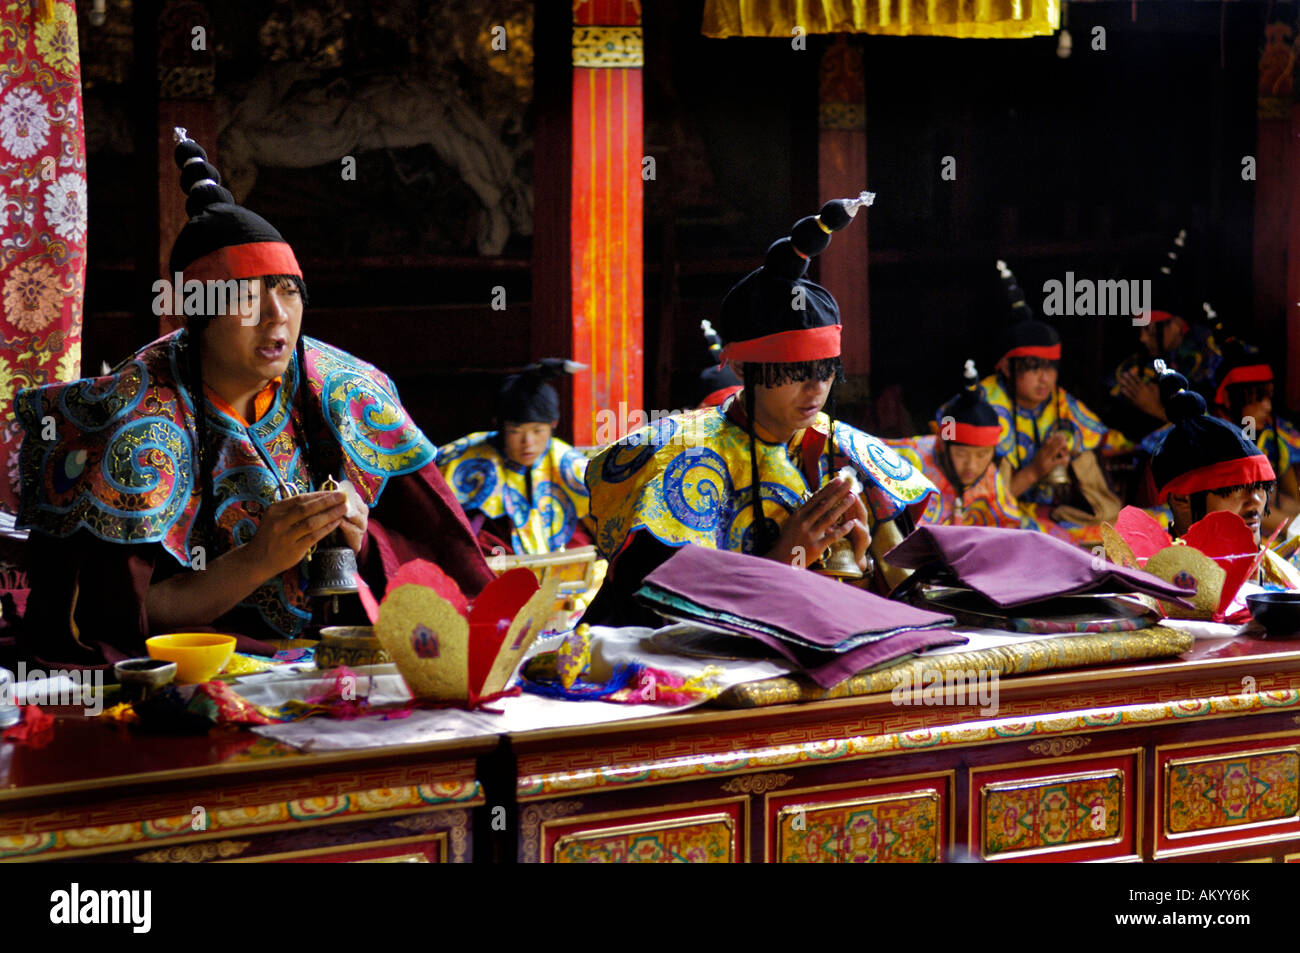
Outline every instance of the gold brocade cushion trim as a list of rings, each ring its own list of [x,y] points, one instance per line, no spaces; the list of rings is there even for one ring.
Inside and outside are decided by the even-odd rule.
[[[718,0],[706,0],[701,30],[703,35],[716,38],[746,36],[791,38],[797,26],[807,34],[856,33],[903,36],[911,35],[962,38],[1024,38],[1053,34],[1060,26],[1061,0],[924,0]]]
[[[573,65],[577,67],[596,68],[638,68],[644,66],[644,53],[641,27],[629,26],[585,26],[574,28],[572,42]]]
[[[827,690],[802,677],[790,676],[775,677],[734,686],[715,699],[713,704],[723,707],[746,708],[885,693],[900,684],[922,685],[924,679],[933,679],[937,673],[965,671],[996,672],[999,676],[1020,674],[1123,661],[1176,656],[1191,650],[1194,640],[1191,635],[1160,626],[1135,631],[1064,636],[920,658],[851,677]]]

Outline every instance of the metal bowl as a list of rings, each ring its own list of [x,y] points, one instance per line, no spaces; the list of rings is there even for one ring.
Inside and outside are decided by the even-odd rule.
[[[178,670],[177,662],[145,657],[124,660],[114,665],[114,671],[122,688],[122,696],[124,700],[142,700],[154,694],[174,680]]]
[[[1281,592],[1269,592],[1247,595],[1246,600],[1251,615],[1265,630],[1269,637],[1280,638],[1300,636],[1300,592],[1291,591]]]
[[[392,661],[375,635],[371,626],[330,626],[320,630],[320,641],[315,650],[315,660],[318,669],[323,670],[344,665],[353,668],[364,665],[386,664]]]

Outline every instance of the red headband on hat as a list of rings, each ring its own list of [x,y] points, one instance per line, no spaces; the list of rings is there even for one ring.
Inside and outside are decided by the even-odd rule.
[[[840,356],[842,326],[837,324],[812,328],[784,331],[749,340],[731,342],[725,345],[720,358],[722,362],[730,360],[754,363],[791,363],[826,359]]]
[[[1014,348],[1004,354],[1002,360],[1018,357],[1032,357],[1050,360],[1060,360],[1061,352],[1061,346],[1059,342],[1057,344],[1046,346],[1033,346],[1027,345]]]
[[[1234,368],[1228,372],[1220,383],[1216,392],[1216,401],[1219,405],[1227,407],[1228,403],[1227,389],[1229,385],[1274,381],[1274,375],[1271,366],[1267,364],[1241,366]]]
[[[953,437],[944,439],[948,442],[985,447],[996,447],[1000,439],[1001,433],[1001,426],[983,426],[958,422],[952,422],[952,429]]]
[[[183,269],[185,280],[211,280],[250,279],[268,275],[292,275],[302,278],[301,269],[290,246],[283,242],[255,242],[219,248],[195,260]]]
[[[1220,462],[1186,472],[1172,480],[1158,491],[1157,502],[1164,502],[1171,493],[1181,495],[1209,491],[1223,487],[1245,485],[1277,479],[1276,475],[1267,457],[1263,453]]]

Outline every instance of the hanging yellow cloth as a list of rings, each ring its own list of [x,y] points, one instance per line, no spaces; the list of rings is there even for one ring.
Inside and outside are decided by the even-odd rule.
[[[902,36],[934,36],[960,38],[1022,38],[1052,34],[1059,28],[1061,0],[706,0],[701,33],[710,37],[758,36],[791,38],[797,26],[807,34],[860,33]]]

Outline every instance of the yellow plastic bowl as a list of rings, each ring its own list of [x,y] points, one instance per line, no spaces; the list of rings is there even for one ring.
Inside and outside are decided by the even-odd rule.
[[[179,633],[152,637],[146,640],[149,657],[177,663],[176,682],[197,683],[211,680],[232,657],[236,643],[236,637],[212,633]]]

